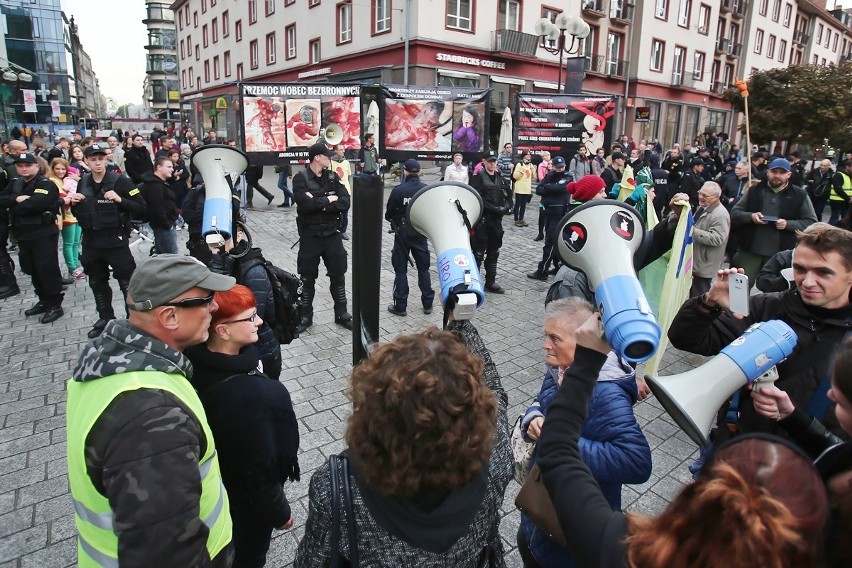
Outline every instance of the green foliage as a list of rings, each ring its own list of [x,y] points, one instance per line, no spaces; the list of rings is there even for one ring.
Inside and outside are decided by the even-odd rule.
[[[852,148],[852,62],[846,60],[840,64],[827,66],[800,65],[761,71],[754,74],[748,80],[749,95],[748,99],[751,137],[753,143],[767,143],[773,140],[785,140],[807,144],[820,144],[827,137],[833,147]],[[744,111],[744,100],[736,89],[729,89],[724,95],[740,113]]]

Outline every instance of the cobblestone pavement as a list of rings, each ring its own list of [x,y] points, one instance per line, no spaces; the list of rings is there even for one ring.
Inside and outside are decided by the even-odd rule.
[[[84,280],[69,286],[64,303],[66,315],[52,324],[44,325],[22,313],[36,301],[28,277],[17,273],[23,294],[0,301],[0,482],[0,568],[72,566],[76,561],[75,532],[66,473],[65,450],[65,384],[96,316],[92,296]],[[281,379],[291,394],[300,424],[302,481],[285,487],[296,517],[296,528],[288,532],[276,532],[268,557],[268,567],[290,566],[307,516],[309,480],[312,472],[332,454],[342,450],[345,425],[350,406],[344,391],[352,360],[351,333],[334,324],[327,277],[322,273],[317,284],[314,325],[305,335],[283,348],[284,360]],[[490,294],[484,307],[476,314],[475,323],[491,352],[509,396],[511,423],[538,392],[543,371],[542,332],[543,301],[548,284],[526,278],[541,256],[540,243],[534,242],[537,199],[527,210],[528,228],[519,228],[507,220],[497,282],[508,291],[503,296]],[[625,487],[623,505],[628,510],[651,514],[661,511],[672,497],[690,478],[686,466],[695,453],[693,444],[674,425],[655,400],[649,398],[634,409],[653,450],[653,474],[646,484]],[[281,201],[270,167],[262,183],[276,194],[275,204],[249,211],[249,228],[268,259],[295,272],[295,208],[275,208]],[[383,310],[391,300],[393,273],[390,263],[391,235],[383,232],[381,288],[381,339],[390,340],[402,333],[441,325],[439,310],[426,317],[417,307],[416,276],[410,271],[412,295],[407,318],[395,316]],[[519,487],[513,480],[507,489],[500,528],[509,567],[521,567],[515,537],[520,517],[513,503]],[[676,374],[700,364],[706,359],[669,349],[659,374]],[[150,248],[141,241],[133,246],[138,259],[144,258]],[[186,233],[179,233],[179,243],[185,241]],[[116,297],[116,313],[123,313]],[[347,285],[351,288],[351,274],[347,274]]]

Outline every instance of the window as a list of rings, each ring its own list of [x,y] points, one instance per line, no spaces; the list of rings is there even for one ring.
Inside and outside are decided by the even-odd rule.
[[[730,28],[729,44],[732,46],[739,45],[739,33],[740,25],[732,22]]]
[[[320,0],[309,0],[309,7],[311,7],[311,8],[319,5],[320,4]]]
[[[271,65],[275,63],[276,59],[276,35],[274,32],[266,35],[266,64]]]
[[[588,36],[580,41],[580,45],[578,53],[581,55],[591,57],[597,55],[597,46],[598,28],[594,26],[590,26],[590,32]]]
[[[819,59],[817,55],[814,55],[813,58],[812,63],[813,65],[817,65],[819,61]]]
[[[680,141],[680,128],[682,105],[668,104],[666,108],[666,117],[664,125],[664,129],[663,142],[665,147],[672,147],[676,143]],[[688,135],[692,136],[692,132]]]
[[[229,18],[229,11],[227,10],[222,13],[222,37],[229,37],[230,33]]]
[[[219,80],[220,78],[220,59],[218,55],[213,57],[213,72],[214,80]]]
[[[770,35],[768,39],[766,53],[766,57],[773,60],[775,53],[776,38],[774,35]]]
[[[295,0],[284,0],[284,5],[287,6],[291,5],[295,3]]]
[[[663,68],[664,60],[665,42],[653,38],[651,48],[651,55],[650,70],[660,72]]]
[[[183,30],[183,13],[184,12],[180,11],[178,13],[178,24],[179,30]]]
[[[320,40],[321,39],[317,38],[310,41],[309,44],[310,64],[318,64],[321,60]]]
[[[542,7],[541,14],[541,18],[549,20],[552,23],[554,23],[556,18],[561,12],[555,9],[551,8]],[[542,37],[540,41],[540,45],[552,47],[556,45],[556,41],[551,39]],[[581,50],[578,54],[584,54]]]
[[[235,31],[236,41],[241,41],[243,36],[242,29],[242,22],[241,20],[237,20],[235,24]]]
[[[610,10],[609,14],[610,18],[615,19],[627,20],[631,17],[626,5],[626,0],[610,0]]]
[[[202,13],[206,13],[207,9],[207,0],[202,0]]]
[[[691,8],[691,0],[680,0],[680,5],[678,15],[678,25],[682,27],[689,27],[690,16]]]
[[[668,0],[655,0],[655,17],[660,19],[667,20],[668,4]]]
[[[295,24],[291,24],[285,28],[285,41],[286,59],[292,59],[296,57],[296,29]]]
[[[208,29],[208,25],[204,24],[202,28],[202,36],[203,40],[202,42],[204,47],[207,48],[209,43],[208,40],[209,36]]]
[[[519,0],[500,0],[498,11],[498,22],[497,29],[506,29],[516,31],[520,31],[520,12],[521,8]]]
[[[186,88],[187,73],[185,69],[181,71],[181,86],[182,88]]]
[[[205,83],[209,83],[210,81],[210,64],[209,60],[205,60],[204,65],[204,77]]]
[[[250,25],[256,23],[257,19],[257,0],[248,0],[248,20]]]
[[[673,63],[672,67],[673,71],[673,81],[677,84],[682,84],[685,68],[686,48],[681,46],[675,46],[673,56]]]
[[[829,27],[826,31],[825,38],[825,46],[827,49],[830,45],[830,40],[832,35],[832,31]]]
[[[236,66],[236,77],[237,81],[242,80],[244,75],[243,70],[243,64],[239,62]]]
[[[223,55],[224,73],[225,77],[231,77],[231,58],[230,51],[225,51]]]
[[[792,10],[792,5],[788,3],[785,7],[784,13],[783,24],[786,28],[790,26]]]
[[[764,34],[763,30],[759,29],[755,33],[754,53],[758,54],[762,54]]]
[[[823,24],[819,23],[817,27],[816,38],[816,43],[818,44],[822,43],[822,39],[824,28]]]
[[[374,17],[374,25],[373,34],[377,34],[389,32],[391,31],[391,0],[372,0],[372,9]]]
[[[473,31],[472,24],[472,0],[447,0],[446,17],[446,27],[468,31]]]
[[[832,51],[836,53],[838,48],[838,45],[839,33],[835,33],[833,39]]]
[[[785,40],[780,40],[778,54],[778,61],[782,63],[784,62],[785,56],[787,49],[787,41]]]
[[[185,46],[183,38],[181,41],[180,39],[180,58],[183,59],[185,58]]]
[[[608,75],[613,75],[618,76],[620,71],[621,61],[620,61],[622,38],[621,34],[613,33],[608,33],[607,42],[606,71]]]
[[[692,76],[694,81],[702,81],[703,79],[706,56],[705,53],[700,52],[696,51],[694,55],[693,69]]]
[[[727,64],[725,65],[723,81],[726,87],[732,84],[734,77],[734,68],[733,64]]]
[[[252,40],[249,44],[249,51],[250,69],[257,69],[259,65],[259,57],[258,44],[257,40]]]
[[[714,82],[718,82],[719,78],[720,64],[720,60],[714,60],[711,67],[711,80]]]
[[[199,61],[200,59],[200,47],[197,43],[195,46],[195,57],[196,61]]]
[[[274,14],[275,10],[275,0],[265,0],[265,15],[268,16]]]
[[[765,16],[767,15],[768,7],[768,1],[770,0],[760,0],[759,9],[759,11],[760,15]]]
[[[198,13],[199,12],[195,11],[193,13],[193,24],[196,29],[198,26]]]
[[[188,85],[191,89],[192,85],[192,79],[194,74],[194,70],[193,67],[189,67],[188,74],[189,75],[188,80]]]
[[[350,1],[342,4],[337,4],[337,43],[340,44],[351,42],[352,38],[352,5]]]
[[[218,18],[213,18],[212,23],[211,21],[212,42],[217,44],[218,40],[218,34],[219,36],[218,27]]]
[[[772,21],[778,22],[780,18],[781,8],[781,0],[773,0]]]
[[[698,17],[698,33],[705,35],[709,35],[710,6],[705,4],[701,4],[699,8]]]

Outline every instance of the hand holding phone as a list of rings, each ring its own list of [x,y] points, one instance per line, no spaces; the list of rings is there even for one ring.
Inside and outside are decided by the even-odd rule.
[[[732,312],[745,316],[749,316],[749,283],[747,275],[743,274],[735,273],[728,276],[729,290],[729,307]]]

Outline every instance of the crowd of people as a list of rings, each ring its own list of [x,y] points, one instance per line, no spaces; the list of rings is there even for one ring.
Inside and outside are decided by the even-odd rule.
[[[545,281],[557,274],[545,313],[542,386],[516,426],[554,506],[567,546],[524,512],[517,530],[518,548],[526,568],[558,566],[738,566],[756,558],[771,566],[847,566],[852,556],[844,537],[852,517],[849,358],[852,351],[852,156],[808,168],[797,153],[765,155],[760,148],[746,158],[723,135],[664,151],[656,141],[636,144],[624,138],[592,156],[582,146],[571,156],[516,152],[510,143],[469,169],[460,153],[442,173],[445,180],[467,184],[483,198],[483,216],[471,229],[471,250],[483,270],[486,293],[504,294],[496,279],[505,215],[522,231],[528,206],[536,195],[542,256],[529,278]],[[379,344],[353,369],[348,388],[354,409],[345,429],[346,451],[323,464],[311,477],[307,517],[301,520],[286,498],[285,483],[300,479],[298,423],[288,391],[280,381],[282,349],[269,326],[276,316],[272,287],[260,249],[252,248],[239,226],[225,245],[211,249],[200,235],[205,180],[189,175],[188,150],[164,133],[152,153],[138,134],[124,141],[60,140],[50,150],[16,139],[6,143],[0,207],[0,300],[21,293],[6,238],[12,237],[21,271],[30,276],[39,302],[24,312],[47,325],[64,316],[62,287],[87,279],[98,313],[68,387],[68,465],[81,565],[264,566],[273,531],[305,525],[294,565],[504,566],[500,508],[514,469],[507,394],[484,340],[471,322],[452,318],[454,295],[438,299],[448,319],[445,331],[431,329]],[[633,367],[600,338],[600,317],[584,274],[561,265],[556,245],[558,222],[575,206],[620,195],[629,204],[654,209],[661,220],[638,267],[666,252],[685,202],[693,215],[693,287],[668,332],[672,346],[694,353],[713,356],[755,323],[779,318],[795,329],[799,346],[778,368],[776,385],[753,392],[745,385],[721,409],[709,445],[691,468],[696,476],[657,519],[621,513],[621,485],[645,483],[652,472],[652,453],[632,408],[649,393]],[[286,205],[295,204],[301,239],[297,267],[302,287],[301,334],[313,326],[313,304],[320,259],[328,270],[335,324],[351,330],[344,280],[348,262],[344,247],[353,172],[341,149],[316,144],[303,171],[280,169]],[[401,163],[401,183],[390,192],[385,216],[394,232],[394,288],[390,314],[407,316],[409,255],[414,258],[423,312],[431,313],[435,300],[426,238],[407,226],[406,204],[424,185],[418,160]],[[745,318],[730,311],[729,278],[744,273],[757,288]],[[129,249],[130,231],[144,221],[155,233],[152,256],[137,265]],[[354,167],[360,175],[378,175],[381,161],[370,140]],[[127,318],[116,318],[110,276],[116,279]],[[186,229],[191,257],[178,250],[176,232]],[[628,165],[635,175],[647,169],[646,184],[623,176]],[[201,144],[219,142],[213,130]]]

